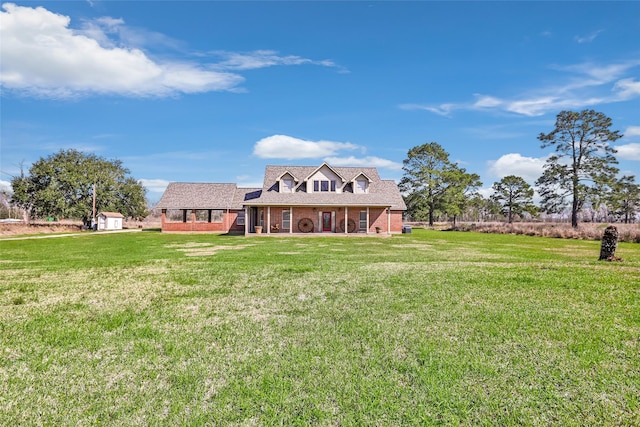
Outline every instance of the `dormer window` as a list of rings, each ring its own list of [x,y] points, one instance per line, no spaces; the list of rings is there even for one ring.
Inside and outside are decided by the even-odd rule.
[[[314,192],[330,192],[328,191],[335,192],[336,190],[336,181],[334,180],[328,181],[330,180],[314,180],[313,183]]]
[[[356,179],[356,184],[354,190],[355,193],[367,193],[368,191],[368,181],[363,179],[358,179],[357,181]]]
[[[281,192],[286,193],[290,193],[294,191],[294,180],[291,178],[283,178],[281,181]]]

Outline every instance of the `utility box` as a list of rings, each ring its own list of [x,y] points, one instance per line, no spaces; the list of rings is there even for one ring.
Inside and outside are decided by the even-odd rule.
[[[405,234],[411,234],[412,232],[412,227],[408,225],[404,225],[402,228],[402,233]]]

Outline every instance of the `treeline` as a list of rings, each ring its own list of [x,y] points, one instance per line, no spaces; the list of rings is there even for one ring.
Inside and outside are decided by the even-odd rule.
[[[495,221],[501,219],[511,223],[515,220],[526,220],[537,219],[559,221],[566,219],[575,229],[579,222],[592,222],[601,221],[630,223],[637,219],[640,209],[640,187],[635,181],[635,176],[627,175],[620,176],[614,149],[611,144],[623,136],[618,131],[611,131],[611,119],[599,112],[592,110],[584,110],[580,112],[563,111],[557,115],[555,127],[550,133],[540,133],[541,149],[554,148],[554,153],[548,157],[541,175],[535,183],[535,189],[521,177],[514,175],[506,176],[493,184],[491,196],[485,198],[478,192],[482,184],[477,174],[470,173],[449,159],[449,154],[436,141],[411,148],[403,164],[404,175],[399,185],[408,208],[407,219],[414,221],[423,221],[432,226],[437,221],[452,221],[455,228],[457,220],[472,221]],[[536,190],[539,196],[539,204],[533,203]]]

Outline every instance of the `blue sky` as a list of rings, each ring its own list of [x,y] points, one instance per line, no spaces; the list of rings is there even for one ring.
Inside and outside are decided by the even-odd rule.
[[[2,2],[0,28],[0,79],[2,86],[0,113],[0,187],[40,158],[70,147],[122,162],[147,188],[150,201],[157,201],[168,182],[235,182],[242,186],[260,186],[266,164],[318,165],[325,161],[335,166],[376,166],[383,178],[400,180],[402,163],[411,147],[434,141],[442,145],[461,166],[480,175],[486,190],[503,176],[515,174],[535,182],[550,151],[541,149],[536,135],[553,130],[556,115],[563,110],[595,109],[612,118],[613,128],[626,135],[615,143],[622,172],[640,175],[640,2],[332,2],[100,1]]]

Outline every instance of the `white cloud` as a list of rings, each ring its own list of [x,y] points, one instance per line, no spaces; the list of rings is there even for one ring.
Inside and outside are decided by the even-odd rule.
[[[456,104],[450,103],[446,103],[438,106],[434,106],[415,104],[405,104],[399,105],[399,108],[405,110],[423,110],[447,117],[454,110],[459,108],[460,106]]]
[[[233,73],[219,72],[197,64],[178,62],[157,62],[151,59],[141,50],[134,48],[115,47],[108,41],[107,32],[96,28],[75,31],[69,27],[70,17],[53,13],[42,7],[32,8],[6,3],[2,7],[5,11],[0,13],[2,19],[0,53],[2,57],[0,82],[5,88],[32,95],[59,97],[68,97],[95,93],[131,96],[165,96],[182,93],[232,90],[245,79]],[[123,23],[119,20],[103,18],[100,22],[101,28],[112,28]]]
[[[490,174],[499,178],[502,178],[509,175],[514,175],[522,177],[527,182],[532,183],[542,175],[544,166],[547,158],[541,158],[525,157],[518,153],[510,153],[502,156],[498,160],[488,162]]]
[[[624,145],[616,146],[615,148],[617,151],[617,157],[624,160],[640,160],[640,143],[632,143]]]
[[[247,174],[242,175],[236,176],[236,180],[238,187],[243,188],[259,188],[263,186],[263,181],[254,181],[252,176]]]
[[[478,193],[484,198],[486,199],[490,197],[490,196],[494,194],[494,191],[492,187],[485,187],[478,189]]]
[[[489,96],[476,95],[477,99],[474,104],[474,108],[491,108],[501,106],[503,103],[503,101],[497,98]]]
[[[10,182],[8,181],[0,180],[0,191],[2,191],[11,194],[13,193],[12,187]]]
[[[282,65],[288,66],[309,64],[330,67],[338,66],[331,60],[324,60],[318,61],[294,55],[289,55],[281,56],[277,51],[269,50],[258,50],[243,53],[235,52],[215,51],[211,54],[224,58],[222,61],[215,66],[225,69],[232,70],[247,70],[263,68]]]
[[[629,126],[624,133],[623,133],[625,137],[640,136],[640,126]]]
[[[619,81],[614,85],[613,90],[619,98],[624,100],[633,98],[640,95],[640,82],[636,81],[631,78],[627,78]]]
[[[261,158],[278,158],[285,159],[322,158],[334,155],[341,150],[352,150],[361,149],[361,147],[355,144],[329,141],[312,141],[304,140],[285,135],[275,135],[261,139],[254,146],[253,154]]]
[[[575,36],[574,38],[577,43],[581,44],[593,42],[599,35],[599,34],[603,32],[603,30],[598,30],[594,32],[585,36]]]
[[[357,158],[353,156],[347,157],[328,157],[323,160],[333,166],[343,166],[366,167],[371,167],[382,168],[392,170],[401,170],[403,166],[402,163],[400,163],[385,159],[373,156],[368,156],[361,158]]]
[[[140,183],[142,184],[144,188],[151,192],[161,193],[165,191],[166,187],[168,186],[170,182],[166,180],[160,179],[139,179]]]
[[[565,73],[564,79],[559,84],[535,88],[522,94],[509,97],[501,97],[484,94],[474,94],[475,100],[471,101],[455,103],[443,103],[438,105],[420,104],[401,104],[400,108],[408,110],[423,110],[448,117],[457,110],[502,111],[530,117],[543,115],[547,113],[565,109],[578,109],[596,105],[627,101],[640,97],[640,82],[631,77],[625,77],[632,70],[640,65],[640,60],[630,60],[623,62],[608,64],[583,63],[564,66],[553,65],[548,68]]]
[[[263,186],[263,181],[243,181],[239,180],[237,184],[238,188],[262,188]]]

